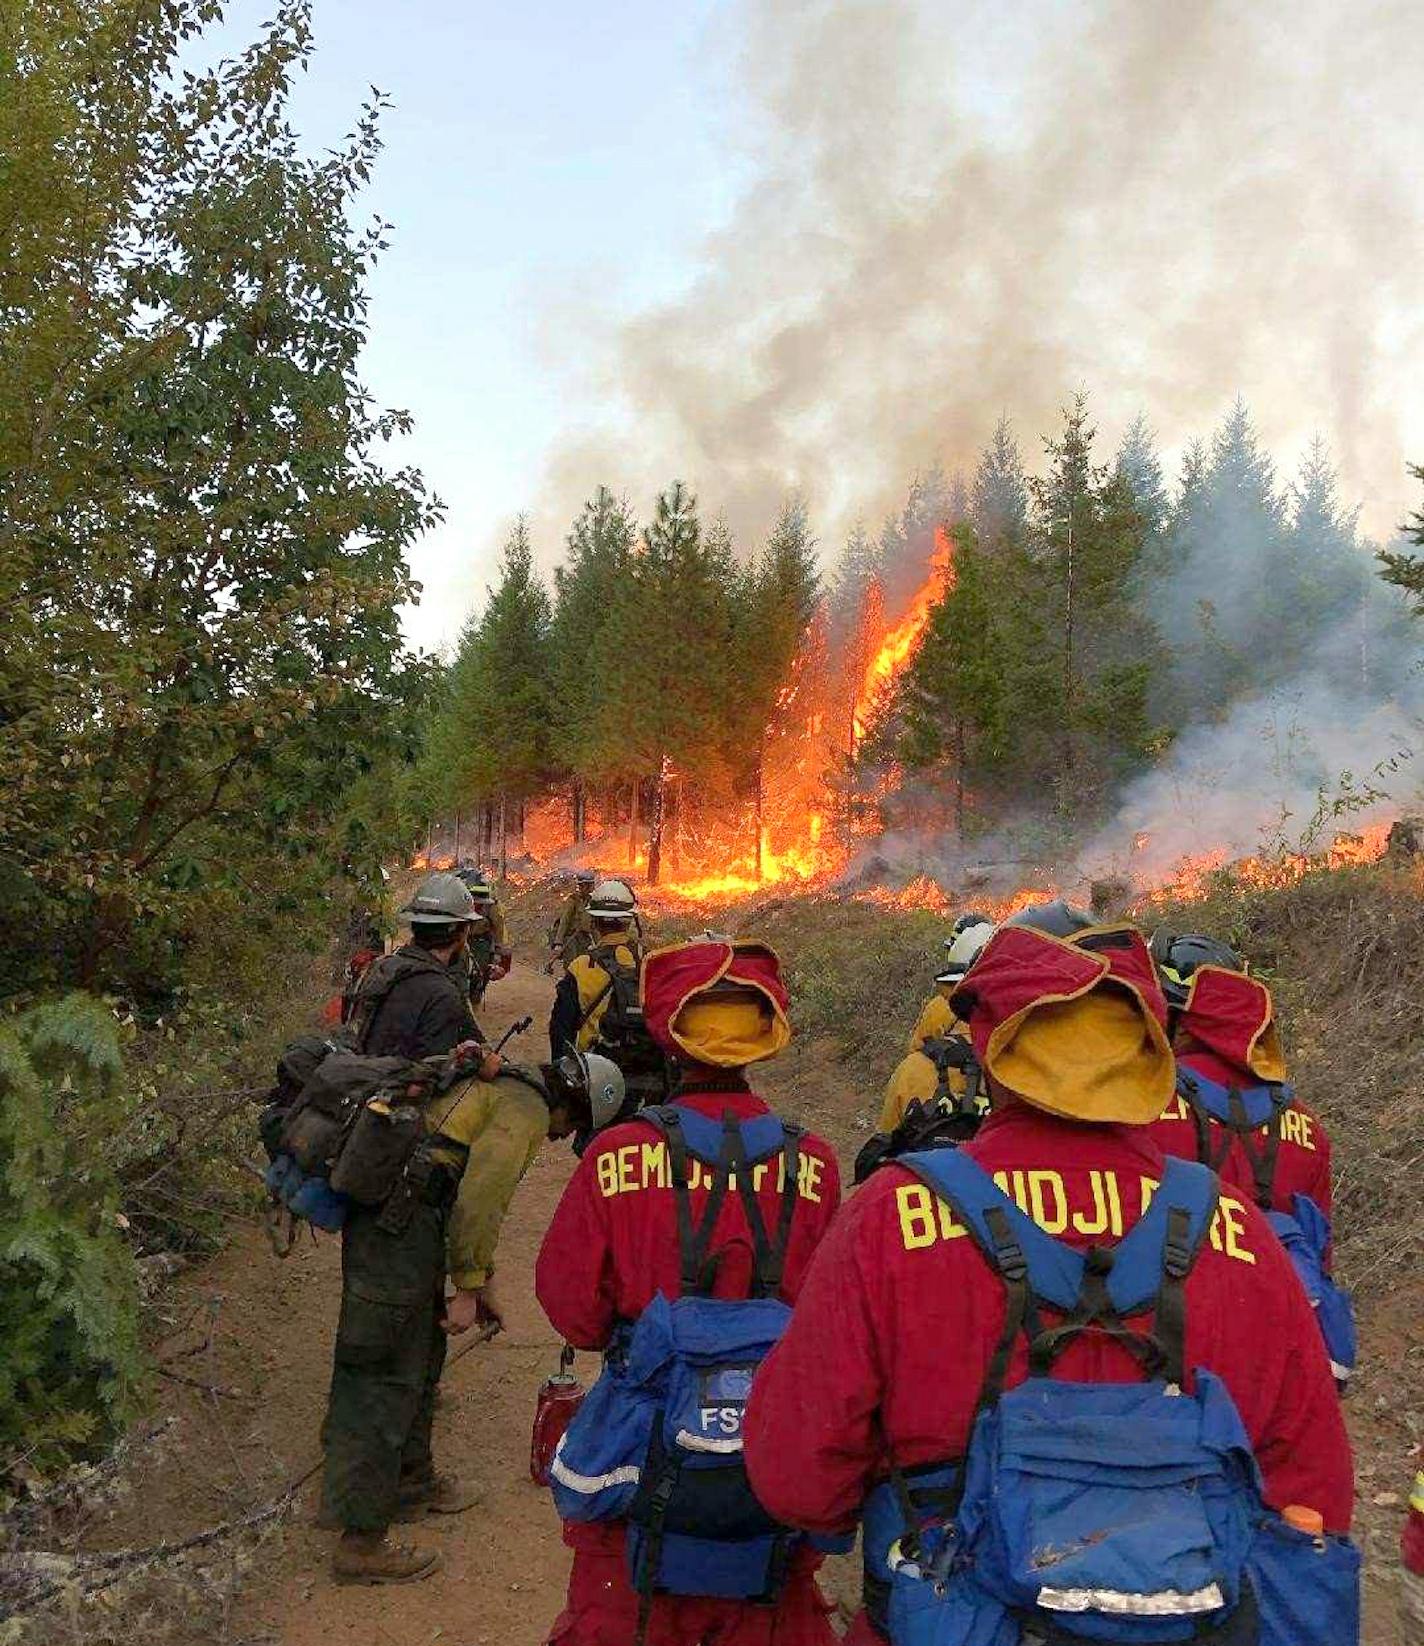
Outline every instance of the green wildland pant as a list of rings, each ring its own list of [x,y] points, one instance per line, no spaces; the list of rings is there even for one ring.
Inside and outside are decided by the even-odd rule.
[[[325,1447],[324,1511],[346,1530],[383,1532],[394,1516],[401,1487],[432,1476],[431,1436],[436,1390],[445,1359],[446,1338],[441,1326],[445,1271],[445,1212],[418,1204],[407,1227],[397,1235],[378,1228],[379,1212],[353,1207],[343,1232],[343,1293],[323,1442]]]

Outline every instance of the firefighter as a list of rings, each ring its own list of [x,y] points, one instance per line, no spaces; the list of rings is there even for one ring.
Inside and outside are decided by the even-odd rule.
[[[931,1103],[943,1088],[956,1100],[965,1097],[967,1078],[962,1050],[969,1040],[967,1027],[958,1019],[949,1002],[955,989],[992,935],[995,927],[984,916],[969,914],[957,921],[953,935],[945,943],[945,961],[935,978],[936,989],[923,1008],[910,1039],[908,1054],[894,1069],[886,1088],[877,1130],[884,1134],[893,1133],[911,1102]]]
[[[866,1598],[876,1618],[861,1612],[849,1637],[863,1646],[885,1637],[885,1604],[895,1546],[907,1519],[887,1481],[893,1464],[918,1515],[934,1513],[933,1480],[941,1489],[956,1479],[981,1399],[1022,1384],[1028,1368],[1027,1330],[1012,1330],[1009,1285],[950,1206],[902,1161],[876,1171],[817,1250],[790,1325],[752,1385],[745,1439],[748,1470],[758,1498],[777,1518],[822,1533],[844,1532],[865,1514]],[[956,999],[991,1089],[994,1110],[973,1142],[919,1160],[945,1161],[1012,1196],[1024,1214],[1071,1249],[1114,1245],[1139,1222],[1168,1165],[1150,1130],[1175,1081],[1164,1000],[1145,941],[1132,927],[1094,928],[1090,917],[1061,904],[1015,917],[994,935]],[[1262,1473],[1266,1501],[1344,1533],[1352,1515],[1352,1469],[1348,1440],[1309,1304],[1260,1209],[1226,1188],[1189,1254],[1174,1340],[1187,1394],[1197,1395],[1196,1367],[1214,1372],[1232,1397]],[[1142,1380],[1143,1369],[1124,1343],[1093,1328],[1052,1339],[1052,1379],[1114,1386]],[[1112,1262],[1101,1258],[1089,1264],[1089,1280]]]
[[[620,976],[636,977],[642,962],[641,935],[636,924],[636,897],[630,887],[620,880],[601,881],[590,894],[587,911],[593,938],[588,952],[574,956],[558,984],[550,1024],[551,1048],[555,1054],[572,1044],[586,1050],[598,1043],[601,1021],[614,1001],[614,980]]]
[[[579,1349],[605,1350],[623,1324],[635,1321],[656,1298],[685,1296],[686,1255],[677,1192],[669,1181],[670,1143],[650,1119],[637,1118],[596,1135],[565,1191],[536,1260],[536,1294],[556,1332]],[[681,1071],[676,1107],[724,1128],[727,1121],[765,1124],[770,1112],[748,1083],[747,1067],[779,1053],[790,1040],[786,994],[777,957],[766,946],[710,936],[649,954],[643,985],[650,1032]],[[835,1639],[813,1576],[820,1559],[803,1543],[792,1556],[776,1604],[659,1593],[642,1600],[630,1583],[623,1520],[565,1524],[564,1537],[574,1552],[566,1607],[548,1638],[558,1646],[686,1646],[704,1642],[730,1646],[833,1646]],[[810,1132],[797,1134],[797,1168],[751,1169],[762,1232],[786,1233],[776,1295],[790,1304],[840,1202],[839,1174],[833,1149]],[[754,1295],[758,1242],[739,1189],[727,1190],[701,1263],[715,1297],[733,1299]],[[710,1173],[694,1166],[688,1196],[692,1225],[700,1230],[712,1190]]]
[[[924,1003],[908,1041],[907,1052],[918,1051],[926,1039],[942,1037],[953,1031],[957,1019],[948,1002],[957,984],[992,934],[995,927],[986,915],[968,912],[956,921],[949,938],[944,941],[945,957],[940,971],[935,974],[935,990]]]
[[[478,1012],[489,984],[507,977],[512,963],[512,950],[509,944],[505,918],[488,877],[478,867],[458,870],[458,876],[470,892],[475,910],[466,955],[469,977],[469,991],[472,1009]]]
[[[481,1038],[471,1010],[466,967],[466,952],[476,911],[470,892],[455,873],[441,872],[426,876],[401,914],[408,917],[410,940],[394,952],[376,959],[366,970],[356,990],[348,1020],[361,1055],[415,1058],[445,1054],[464,1041]]]
[[[1247,974],[1240,956],[1225,944],[1204,935],[1158,931],[1151,942],[1167,999],[1178,1068],[1177,1087],[1152,1131],[1163,1152],[1204,1163],[1267,1214],[1294,1261],[1313,1304],[1338,1385],[1344,1389],[1353,1373],[1357,1349],[1351,1300],[1331,1279],[1331,1144],[1326,1128],[1286,1082],[1286,1067],[1269,987]]]
[[[1151,941],[1168,1004],[1178,1068],[1199,1080],[1180,1084],[1152,1131],[1166,1153],[1202,1160],[1268,1211],[1292,1212],[1295,1194],[1307,1194],[1328,1219],[1332,1212],[1331,1141],[1319,1117],[1286,1087],[1286,1067],[1269,987],[1247,974],[1240,956],[1226,944],[1202,935],[1179,935],[1158,931]],[[1243,1132],[1223,1123],[1191,1100],[1205,1085],[1246,1093],[1275,1087],[1271,1125]]]
[[[486,1061],[479,1077],[466,1080],[428,1100],[421,1185],[402,1223],[385,1210],[351,1206],[342,1234],[343,1291],[324,1439],[325,1457],[321,1525],[342,1529],[331,1568],[338,1583],[386,1584],[420,1580],[438,1569],[438,1550],[388,1537],[390,1523],[463,1512],[478,1500],[478,1492],[452,1475],[436,1473],[431,1452],[432,1418],[447,1340],[479,1322],[503,1323],[503,1308],[490,1285],[497,1240],[514,1190],[545,1140],[565,1138],[616,1113],[623,1100],[621,1075],[606,1059],[575,1053],[533,1074]]]
[[[589,903],[598,878],[594,869],[579,869],[575,875],[573,886],[549,934],[549,961],[547,969],[551,971],[557,963],[567,967],[576,956],[587,952],[594,942],[593,927],[589,912]]]

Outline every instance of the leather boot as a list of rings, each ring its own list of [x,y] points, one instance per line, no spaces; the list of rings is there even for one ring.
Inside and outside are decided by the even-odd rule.
[[[345,1531],[338,1542],[332,1558],[332,1573],[336,1582],[344,1584],[399,1584],[419,1581],[433,1574],[441,1565],[440,1551],[419,1545],[392,1541],[385,1533],[368,1533]]]
[[[479,1504],[484,1496],[483,1489],[452,1474],[442,1473],[402,1484],[394,1521],[404,1524],[418,1521],[428,1514],[452,1515],[461,1513]]]

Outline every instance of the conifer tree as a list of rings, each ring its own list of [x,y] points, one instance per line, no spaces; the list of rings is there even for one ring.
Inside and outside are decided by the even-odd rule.
[[[661,876],[667,784],[675,757],[684,771],[715,764],[723,757],[720,736],[734,630],[730,559],[725,544],[705,542],[694,497],[682,481],[675,481],[659,498],[633,558],[634,575],[614,617],[619,666],[606,685],[603,722],[607,735],[616,736],[631,775],[648,784],[651,797],[647,878],[655,885]]]
[[[1146,527],[1126,478],[1095,464],[1086,395],[1079,393],[1065,411],[1060,434],[1044,443],[1050,470],[1029,484],[1033,501],[1034,563],[1043,577],[1042,606],[1054,628],[1058,681],[1043,703],[1059,724],[1055,785],[1060,813],[1067,818],[1092,807],[1110,778],[1145,751],[1148,739],[1147,690],[1156,657],[1157,639],[1151,624],[1137,613],[1133,599],[1146,539]]]
[[[552,770],[553,728],[549,638],[551,613],[548,594],[535,572],[527,523],[521,516],[509,534],[501,556],[499,583],[488,591],[483,613],[467,622],[450,672],[445,699],[431,734],[427,758],[439,798],[449,807],[462,810],[476,802],[493,809],[487,838],[495,838],[502,868],[506,861],[511,806],[536,792]]]
[[[636,526],[629,505],[601,486],[577,518],[567,538],[567,560],[555,570],[556,603],[550,633],[550,667],[553,708],[552,750],[556,765],[571,776],[574,839],[584,838],[588,786],[623,774],[616,756],[600,744],[600,704],[608,671],[617,667],[616,646],[611,630],[614,614],[631,578]]]
[[[972,482],[970,519],[974,527],[979,548],[990,554],[1003,545],[1021,541],[1027,525],[1029,494],[1021,455],[1008,418],[1004,416],[999,419],[989,444],[981,456]]]

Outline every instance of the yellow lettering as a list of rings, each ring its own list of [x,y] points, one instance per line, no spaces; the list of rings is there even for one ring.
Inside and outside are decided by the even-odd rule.
[[[669,1168],[665,1143],[659,1142],[655,1144],[642,1144],[640,1186],[646,1188],[650,1181],[661,1187],[667,1187],[669,1183]]]
[[[818,1157],[803,1153],[800,1157],[800,1167],[798,1177],[798,1191],[801,1197],[813,1203],[819,1203],[821,1198],[819,1186],[823,1163]]]
[[[1108,1170],[1104,1175],[1109,1201],[1109,1230],[1112,1235],[1119,1238],[1124,1234],[1124,1228],[1121,1197],[1118,1181],[1115,1172]]]
[[[597,1170],[600,1192],[606,1198],[618,1194],[618,1178],[617,1161],[615,1155],[608,1153],[602,1153],[597,1158]]]
[[[993,1173],[993,1181],[1002,1193],[1006,1195],[1010,1195],[1010,1188],[1008,1172],[1001,1170]]]
[[[1064,1182],[1057,1172],[1049,1170],[1032,1170],[1027,1175],[1029,1198],[1029,1214],[1038,1225],[1051,1235],[1060,1234],[1067,1228],[1068,1210]],[[1051,1207],[1045,1200],[1045,1190],[1052,1193]]]
[[[904,1250],[922,1249],[935,1243],[937,1233],[932,1194],[927,1187],[918,1183],[897,1186],[896,1197]]]
[[[1075,1213],[1072,1220],[1074,1231],[1080,1235],[1091,1238],[1105,1234],[1108,1226],[1108,1211],[1103,1174],[1095,1169],[1088,1174],[1093,1196],[1093,1210],[1091,1218],[1080,1212]]]
[[[764,1185],[770,1169],[770,1163],[764,1161],[752,1167],[753,1189],[755,1193],[760,1193]]]
[[[968,1234],[967,1228],[956,1221],[950,1204],[938,1196],[936,1202],[940,1239],[947,1241],[964,1237]]]
[[[1213,1221],[1212,1234],[1213,1244],[1222,1249],[1217,1237],[1219,1223],[1224,1233],[1224,1248],[1227,1255],[1242,1262],[1254,1265],[1257,1257],[1241,1242],[1245,1227],[1245,1206],[1240,1202],[1224,1195],[1219,1198],[1217,1215]]]
[[[1312,1152],[1316,1152],[1316,1145],[1313,1139],[1314,1122],[1310,1116],[1301,1111],[1295,1111],[1298,1123],[1300,1146]]]
[[[1029,1205],[1025,1187],[1025,1175],[1023,1171],[1015,1169],[1011,1175],[1011,1196],[1022,1211],[1029,1213]]]
[[[1146,1215],[1159,1184],[1158,1180],[1154,1180],[1145,1176],[1140,1178],[1140,1215]]]
[[[1164,1120],[1184,1120],[1189,1118],[1190,1110],[1181,1095],[1174,1093],[1163,1112],[1160,1118]]]
[[[622,1146],[617,1152],[617,1162],[618,1194],[631,1192],[640,1185],[635,1182],[634,1173],[640,1152],[640,1146],[636,1144]]]

